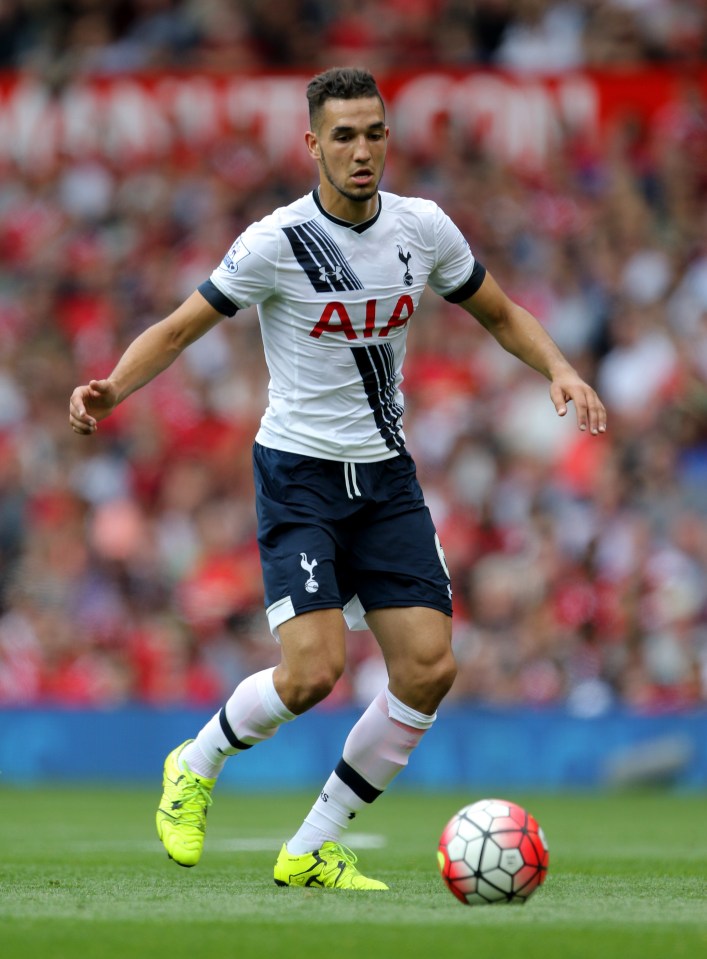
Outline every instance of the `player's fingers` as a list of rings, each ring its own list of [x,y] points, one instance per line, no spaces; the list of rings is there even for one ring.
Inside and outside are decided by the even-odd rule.
[[[572,399],[575,404],[578,428],[582,431],[588,430],[593,436],[606,431],[606,411],[594,390],[585,385],[572,392]]]
[[[550,388],[550,394],[558,415],[563,416],[567,413],[567,405],[570,400],[574,403],[578,428],[582,431],[589,431],[593,436],[605,432],[607,422],[606,411],[595,391],[585,384],[573,384],[566,387],[554,382]]]
[[[606,432],[607,420],[606,410],[594,391],[590,391],[590,395],[588,403],[589,423],[590,432],[594,435],[600,434]]]
[[[71,427],[76,433],[85,434],[89,434],[95,432],[97,425],[96,420],[86,414],[79,416],[70,411],[69,421]]]
[[[76,388],[72,394],[69,405],[69,421],[72,428],[75,432],[84,434],[94,432],[97,426],[95,418],[88,414],[85,404],[85,396],[90,387],[85,386]]]
[[[550,387],[550,393],[551,399],[559,416],[564,416],[567,411],[567,399],[563,389],[557,383],[552,383]]]
[[[80,435],[90,435],[95,432],[96,428],[96,424],[87,424],[79,422],[72,422],[71,426],[74,432]]]
[[[589,411],[586,393],[584,389],[575,389],[571,397],[575,405],[577,422],[578,428],[582,431],[586,431],[589,424]]]

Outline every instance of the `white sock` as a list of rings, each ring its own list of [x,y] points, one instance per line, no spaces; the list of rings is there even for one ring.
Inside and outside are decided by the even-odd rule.
[[[217,777],[228,757],[250,748],[254,745],[275,735],[280,725],[295,718],[280,699],[273,682],[274,667],[251,675],[241,682],[223,708],[209,720],[197,735],[196,739],[184,749],[180,758],[187,763],[191,771],[205,778],[213,779]]]
[[[436,717],[423,714],[407,706],[386,689],[377,696],[352,729],[346,741],[341,760],[326,782],[319,796],[297,833],[286,844],[291,855],[301,855],[319,848],[324,841],[338,841],[360,808],[374,801],[407,764],[409,756]]]

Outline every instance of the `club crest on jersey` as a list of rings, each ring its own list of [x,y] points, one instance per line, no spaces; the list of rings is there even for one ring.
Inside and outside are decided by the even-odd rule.
[[[405,273],[404,271],[403,281],[406,286],[411,286],[413,282],[413,276],[409,269],[409,265],[412,255],[409,251],[406,255],[401,245],[397,244],[398,252],[398,257],[405,267]]]
[[[318,591],[319,585],[314,576],[313,571],[318,564],[316,558],[309,562],[306,553],[301,553],[301,566],[309,575],[307,580],[304,585],[306,591],[310,593],[314,593]]]
[[[239,235],[235,241],[223,260],[223,265],[232,273],[237,273],[239,261],[243,259],[251,253]]]

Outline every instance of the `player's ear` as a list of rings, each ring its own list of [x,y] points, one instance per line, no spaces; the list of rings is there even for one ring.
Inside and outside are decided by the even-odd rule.
[[[320,148],[317,136],[311,131],[307,131],[305,134],[305,140],[308,151],[311,157],[317,160],[320,159]]]

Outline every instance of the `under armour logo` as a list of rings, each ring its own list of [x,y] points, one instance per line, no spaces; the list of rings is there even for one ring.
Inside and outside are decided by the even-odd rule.
[[[320,278],[322,282],[330,281],[336,283],[341,282],[342,276],[342,267],[337,265],[333,269],[329,269],[325,266],[319,266],[319,272]]]
[[[398,254],[400,261],[405,265],[405,272],[403,277],[403,281],[406,286],[411,286],[414,278],[409,270],[409,264],[412,255],[409,251],[406,255],[403,251],[402,247],[398,244]]]
[[[310,563],[305,553],[301,553],[301,567],[310,574],[304,585],[307,592],[314,593],[318,591],[319,585],[314,577],[313,572],[314,568],[318,565],[316,558]]]

